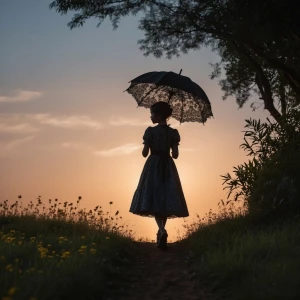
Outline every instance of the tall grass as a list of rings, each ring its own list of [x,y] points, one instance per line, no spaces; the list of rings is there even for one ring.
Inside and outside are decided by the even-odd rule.
[[[269,216],[268,217],[247,215],[231,208],[220,213],[210,212],[204,219],[200,219],[191,226],[187,226],[188,236],[183,242],[189,250],[188,263],[202,283],[213,294],[215,299],[246,300],[291,299],[300,299],[300,290],[299,286],[300,270],[300,216],[295,214],[281,218]]]
[[[119,296],[122,292],[121,288],[117,289],[114,284],[118,278],[122,278],[123,269],[127,267],[135,250],[132,245],[132,232],[123,224],[119,224],[122,219],[117,211],[112,216],[111,211],[112,202],[110,202],[110,209],[106,213],[99,205],[92,210],[86,211],[79,206],[81,197],[74,204],[66,202],[61,204],[57,199],[48,201],[46,206],[39,196],[35,205],[32,201],[24,208],[21,202],[22,197],[20,195],[18,201],[10,205],[7,200],[0,204],[0,299],[6,300],[17,299],[37,300],[46,299],[103,299]]]

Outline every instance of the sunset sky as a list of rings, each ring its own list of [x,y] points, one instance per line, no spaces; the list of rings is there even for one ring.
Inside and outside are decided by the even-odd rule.
[[[242,142],[244,118],[263,118],[269,114],[261,109],[253,113],[249,102],[243,109],[239,109],[233,98],[223,101],[218,81],[208,79],[212,69],[208,63],[218,61],[217,55],[208,49],[192,52],[187,55],[169,60],[144,57],[137,44],[143,33],[137,30],[137,18],[127,17],[121,21],[119,29],[114,32],[109,21],[104,22],[100,28],[96,28],[96,20],[91,20],[83,27],[72,31],[66,26],[72,15],[62,16],[47,7],[51,1],[17,0],[3,0],[0,5],[0,202],[7,199],[13,203],[21,193],[24,204],[40,195],[44,201],[57,198],[62,202],[75,202],[78,196],[82,196],[81,207],[94,208],[97,204],[109,209],[109,202],[113,201],[113,211],[119,210],[124,220],[139,237],[154,239],[157,230],[154,219],[144,218],[130,214],[128,210],[145,161],[141,154],[143,133],[147,127],[151,126],[149,109],[138,108],[135,101],[129,94],[122,92],[129,86],[128,81],[143,73],[151,71],[171,71],[178,72],[183,68],[183,73],[199,84],[205,91],[211,101],[214,117],[205,124],[191,123],[178,124],[176,120],[170,119],[171,126],[176,126],[181,136],[180,155],[175,162],[178,169],[190,214],[186,221],[191,223],[197,214],[203,215],[211,209],[216,209],[220,199],[226,197],[220,175],[231,172],[233,167],[248,159],[239,147]],[[178,230],[183,234],[183,218],[169,221],[167,229],[171,238],[176,238]],[[258,99],[252,100],[259,103]]]

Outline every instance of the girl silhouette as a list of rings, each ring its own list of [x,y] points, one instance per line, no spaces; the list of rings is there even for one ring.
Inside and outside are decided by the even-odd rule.
[[[176,166],[172,158],[178,159],[179,154],[178,147],[180,140],[180,136],[177,130],[170,127],[167,123],[168,118],[172,115],[172,109],[168,103],[160,101],[152,105],[150,111],[153,124],[157,123],[156,127],[148,127],[145,132],[143,138],[144,147],[142,153],[144,157],[148,156],[150,149],[150,155],[145,164],[136,190],[131,203],[130,212],[141,216],[154,217],[158,226],[157,239],[157,246],[164,251],[167,247],[167,239],[168,235],[165,229],[166,222],[168,218],[185,217],[189,215],[179,176],[177,170]],[[170,155],[170,149],[172,149],[172,157]]]

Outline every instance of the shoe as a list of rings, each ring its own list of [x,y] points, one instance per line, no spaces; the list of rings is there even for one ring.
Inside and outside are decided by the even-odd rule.
[[[166,231],[165,231],[161,234],[158,244],[158,248],[160,248],[162,250],[166,250],[168,248],[167,245],[167,239],[168,235]]]

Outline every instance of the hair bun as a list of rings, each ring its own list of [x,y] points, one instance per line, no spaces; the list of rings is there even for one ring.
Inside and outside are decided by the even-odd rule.
[[[151,107],[151,111],[158,115],[160,115],[167,119],[168,118],[172,115],[173,110],[170,105],[166,102],[162,101],[161,101],[154,103]]]

